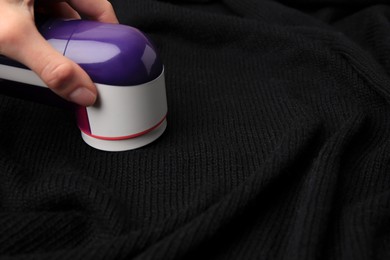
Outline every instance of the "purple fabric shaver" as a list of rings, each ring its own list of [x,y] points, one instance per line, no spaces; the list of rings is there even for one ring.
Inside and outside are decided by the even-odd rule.
[[[106,151],[122,151],[136,149],[152,142],[162,135],[166,127],[167,105],[163,65],[153,45],[146,36],[137,29],[129,26],[81,20],[49,20],[39,26],[39,30],[46,40],[58,51],[81,66],[93,80],[98,90],[98,99],[96,105],[89,107],[76,106],[77,121],[84,141],[92,147]],[[0,78],[21,83],[25,86],[17,90],[22,92],[25,90],[31,92],[32,87],[39,92],[50,91],[36,74],[24,66],[1,55],[0,60]]]

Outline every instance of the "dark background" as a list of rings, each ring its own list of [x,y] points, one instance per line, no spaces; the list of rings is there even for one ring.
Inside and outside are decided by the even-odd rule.
[[[149,35],[155,43],[165,64],[169,112],[167,131],[157,141],[138,150],[116,153],[98,151],[83,143],[72,111],[0,95],[0,259],[332,259],[390,259],[390,108],[389,104],[390,36],[390,6],[387,1],[322,0],[276,1],[267,0],[185,1],[115,0],[113,4],[121,22],[137,27]]]

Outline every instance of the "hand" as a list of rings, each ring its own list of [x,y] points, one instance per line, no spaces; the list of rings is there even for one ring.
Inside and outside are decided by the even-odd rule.
[[[88,106],[93,104],[96,100],[97,92],[93,82],[82,68],[64,56],[53,48],[39,33],[34,22],[34,0],[0,0],[0,53],[24,64],[36,73],[50,89],[65,99],[83,106]],[[80,14],[84,17],[102,22],[115,23],[119,23],[111,5],[107,0],[69,0],[65,1],[51,0],[44,0],[37,3],[37,8],[40,12],[44,12],[61,17],[72,18],[80,18]]]

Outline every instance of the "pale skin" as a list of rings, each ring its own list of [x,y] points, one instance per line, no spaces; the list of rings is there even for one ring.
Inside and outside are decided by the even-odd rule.
[[[63,98],[70,101],[83,106],[89,106],[95,103],[97,96],[97,92],[94,84],[84,70],[76,64],[55,50],[39,33],[34,22],[34,0],[0,0],[0,54],[7,56],[24,64],[36,73],[50,89]],[[65,1],[51,0],[41,0],[36,5],[37,11],[65,18],[80,18],[80,15],[89,19],[109,23],[119,23],[112,6],[107,0],[69,0]]]

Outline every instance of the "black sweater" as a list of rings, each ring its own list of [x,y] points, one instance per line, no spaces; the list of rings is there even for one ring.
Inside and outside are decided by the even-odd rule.
[[[156,44],[165,65],[169,112],[167,131],[155,142],[138,150],[116,153],[102,152],[87,146],[81,139],[71,111],[0,95],[0,259],[303,259],[390,259],[390,52],[390,6],[387,1],[357,0],[244,0],[202,1],[117,0],[112,2],[121,22],[137,27],[148,34]]]

